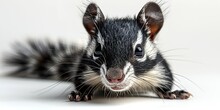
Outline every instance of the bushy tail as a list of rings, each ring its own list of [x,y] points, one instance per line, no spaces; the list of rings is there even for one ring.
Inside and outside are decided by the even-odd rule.
[[[52,77],[58,73],[56,73],[57,65],[63,60],[62,57],[68,54],[75,53],[77,49],[73,46],[70,46],[62,42],[59,42],[55,44],[50,42],[51,41],[39,41],[29,40],[27,44],[16,43],[14,46],[14,48],[15,52],[13,53],[8,54],[4,59],[4,62],[8,65],[16,67],[16,71],[13,71],[12,75],[20,76],[25,77],[33,77],[48,78]]]

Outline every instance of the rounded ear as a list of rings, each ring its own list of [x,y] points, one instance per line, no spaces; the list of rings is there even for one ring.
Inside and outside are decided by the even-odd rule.
[[[144,28],[144,30],[148,31],[148,34],[150,34],[150,39],[153,41],[155,38],[157,33],[159,32],[163,25],[164,21],[164,19],[162,11],[159,5],[154,2],[148,2],[148,3],[144,5],[144,6],[139,13],[137,17],[137,21],[139,25],[139,26]]]
[[[92,36],[96,34],[97,30],[97,24],[102,22],[102,20],[103,22],[105,18],[102,12],[98,6],[94,3],[90,3],[87,7],[83,17],[83,24],[87,32]]]

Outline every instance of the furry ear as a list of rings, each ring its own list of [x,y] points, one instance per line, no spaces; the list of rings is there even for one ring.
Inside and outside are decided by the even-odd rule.
[[[90,3],[87,7],[83,17],[83,24],[88,33],[92,36],[96,34],[97,30],[97,25],[95,24],[102,23],[100,22],[104,21],[105,18],[102,12],[98,6],[94,3]]]
[[[162,11],[159,5],[153,2],[148,2],[141,10],[138,15],[137,17],[137,21],[140,27],[143,27],[147,32],[148,30],[148,34],[150,34],[150,39],[153,41],[155,38],[157,33],[159,32],[163,25],[164,19]]]

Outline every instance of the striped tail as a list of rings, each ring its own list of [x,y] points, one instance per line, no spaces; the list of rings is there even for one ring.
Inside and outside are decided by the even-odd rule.
[[[54,43],[49,42],[51,41],[39,41],[29,40],[27,44],[15,43],[14,48],[15,52],[13,53],[8,54],[4,59],[5,64],[9,65],[10,66],[16,67],[16,68],[15,72],[14,70],[11,75],[15,76],[28,77],[36,77],[46,79],[54,78],[54,76],[61,74],[63,67],[63,63],[62,62],[67,60],[64,58],[71,57],[70,59],[76,59],[76,57],[82,56],[82,48],[81,50],[76,48],[76,46],[70,46],[62,42]],[[61,69],[58,67],[62,67]],[[70,61],[73,62],[75,61]]]

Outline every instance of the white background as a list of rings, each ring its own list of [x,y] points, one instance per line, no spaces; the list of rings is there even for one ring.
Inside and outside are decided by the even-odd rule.
[[[4,75],[9,69],[1,64],[0,91],[0,109],[5,110],[16,110],[49,109],[53,110],[58,109],[70,110],[82,108],[97,109],[134,109],[138,108],[147,109],[167,109],[171,110],[176,109],[180,110],[193,109],[219,109],[218,102],[220,90],[219,83],[220,85],[220,66],[219,68],[220,56],[220,32],[219,28],[220,24],[220,0],[171,0],[161,7],[165,10],[168,6],[169,13],[166,16],[164,27],[162,29],[158,38],[158,46],[171,64],[174,72],[185,77],[185,78],[175,74],[177,83],[182,89],[190,91],[194,96],[188,100],[164,100],[155,98],[145,97],[122,98],[106,99],[98,98],[89,102],[79,102],[81,103],[68,102],[66,96],[69,91],[62,93],[71,84],[67,83],[61,83],[57,85],[55,81],[51,81],[28,79],[24,79],[5,77]],[[88,37],[87,34],[82,25],[81,20],[83,14],[80,10],[84,11],[86,6],[89,2],[88,0],[81,1],[77,0],[0,0],[0,55],[1,59],[5,52],[11,51],[11,44],[16,41],[25,42],[26,39],[34,38],[35,39],[50,39],[55,41],[61,39],[67,42],[74,43],[81,45],[85,44]],[[102,0],[94,0],[100,7],[105,15],[109,17],[118,17],[133,16],[138,13],[147,0],[123,0],[110,0],[106,1]],[[54,84],[54,86],[49,86]]]

